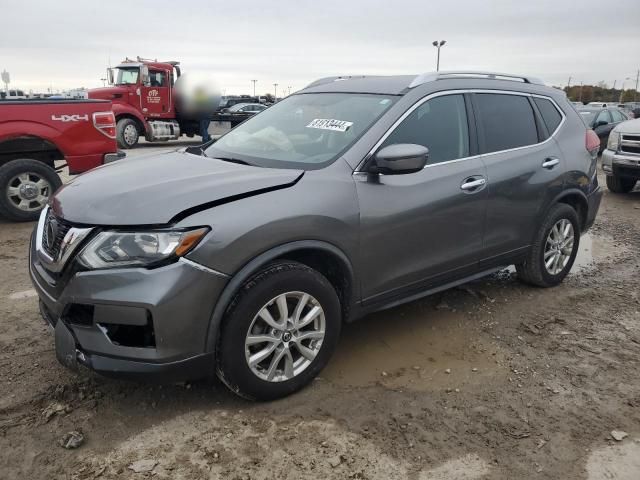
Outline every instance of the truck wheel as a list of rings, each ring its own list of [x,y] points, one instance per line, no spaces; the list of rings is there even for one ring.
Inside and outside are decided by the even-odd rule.
[[[627,193],[631,191],[635,187],[636,181],[635,179],[626,178],[622,178],[617,176],[611,175],[606,175],[606,183],[609,190],[614,193]]]
[[[334,288],[324,276],[303,264],[290,261],[282,261],[269,265],[246,282],[232,301],[224,320],[217,350],[217,372],[220,379],[237,395],[254,400],[270,400],[286,396],[304,387],[318,374],[328,361],[337,343],[341,327],[341,313],[340,302]]]
[[[124,118],[117,121],[117,140],[118,144],[121,148],[128,149],[133,148],[138,143],[139,135],[138,127],[136,122],[129,118]]]
[[[17,159],[8,162],[0,167],[0,215],[12,221],[35,221],[51,196],[63,184],[53,168],[39,161],[31,159]]]
[[[560,203],[553,206],[537,232],[531,247],[524,262],[516,266],[517,274],[521,281],[540,287],[552,287],[562,282],[571,269],[578,251],[581,231],[578,217],[575,210],[567,204]]]

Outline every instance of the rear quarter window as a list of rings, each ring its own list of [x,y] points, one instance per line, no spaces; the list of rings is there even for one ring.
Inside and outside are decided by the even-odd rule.
[[[534,97],[533,99],[535,103],[538,108],[545,124],[550,135],[553,134],[560,124],[562,120],[562,116],[554,104],[550,100],[542,98]]]
[[[484,145],[484,153],[488,153],[531,145],[538,143],[538,134],[533,109],[527,97],[519,95],[507,94],[491,94],[477,93],[474,98],[478,110],[477,114],[482,126]]]

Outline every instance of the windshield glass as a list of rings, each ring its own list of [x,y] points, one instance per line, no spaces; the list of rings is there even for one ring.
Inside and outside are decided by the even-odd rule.
[[[322,164],[335,160],[342,152],[354,142],[395,102],[396,97],[370,94],[319,93],[317,94],[301,94],[288,97],[246,121],[222,137],[208,148],[205,153],[210,157],[232,158],[238,160],[242,160],[254,165],[268,167],[317,168]]]
[[[124,85],[137,84],[138,80],[139,72],[139,68],[123,68],[119,67],[115,69],[116,71],[116,78],[115,85]]]

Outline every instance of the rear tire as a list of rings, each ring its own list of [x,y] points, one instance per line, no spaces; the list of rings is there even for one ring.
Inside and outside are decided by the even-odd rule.
[[[140,131],[139,131],[137,122],[129,118],[123,118],[117,121],[117,142],[120,147],[124,149],[131,149],[138,143]]]
[[[552,287],[562,282],[571,269],[578,251],[580,238],[580,223],[576,212],[570,205],[560,203],[553,206],[535,235],[533,243],[524,262],[516,266],[517,274],[521,281],[538,287]],[[565,230],[571,237],[562,235]],[[554,228],[558,229],[551,233]]]
[[[270,400],[286,396],[301,389],[313,380],[326,364],[334,351],[341,330],[341,307],[336,291],[326,278],[318,272],[300,263],[289,261],[280,261],[269,265],[245,282],[230,304],[223,322],[217,349],[217,375],[237,395],[252,400]]]
[[[635,179],[623,178],[617,176],[611,175],[606,175],[606,183],[609,190],[614,193],[629,193],[635,186],[637,181]]]
[[[32,159],[15,159],[0,166],[0,215],[11,221],[22,222],[37,220],[42,210],[56,190],[61,187],[62,182],[55,170],[43,162]]]

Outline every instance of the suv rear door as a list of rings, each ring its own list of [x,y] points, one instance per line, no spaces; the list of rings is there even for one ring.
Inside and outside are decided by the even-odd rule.
[[[355,176],[361,215],[361,253],[360,257],[361,285],[365,303],[386,302],[421,291],[433,284],[446,282],[450,279],[467,275],[476,270],[481,246],[487,194],[485,184],[469,189],[460,188],[466,183],[486,179],[485,169],[480,158],[476,156],[477,146],[470,105],[462,94],[444,94],[421,100],[405,113],[402,122],[388,132],[378,144],[375,151],[392,144],[408,143],[424,145],[430,150],[428,165],[422,170],[411,174],[367,176],[364,172]]]
[[[506,262],[521,254],[531,243],[538,224],[540,214],[562,190],[565,165],[562,153],[552,135],[562,127],[564,116],[551,99],[517,92],[478,92],[473,94],[474,111],[478,124],[479,145],[488,176],[488,193],[487,210],[481,266],[487,267]]]

